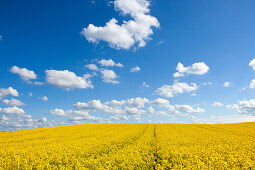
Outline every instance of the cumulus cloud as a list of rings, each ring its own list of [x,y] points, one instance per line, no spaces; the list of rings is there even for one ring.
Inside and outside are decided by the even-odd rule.
[[[209,68],[204,62],[201,62],[195,63],[190,66],[186,67],[181,63],[180,62],[178,63],[176,68],[177,72],[172,75],[175,77],[182,77],[189,74],[193,74],[200,75],[204,74],[208,72]]]
[[[113,66],[118,67],[123,67],[125,66],[120,63],[116,63],[111,59],[105,60],[107,59],[102,59],[97,62],[103,67],[115,67]]]
[[[253,70],[255,70],[255,59],[254,59],[250,61],[249,66],[252,67]]]
[[[154,100],[150,102],[150,103],[159,107],[168,107],[170,103],[169,102],[168,100],[160,98],[158,98]]]
[[[127,107],[125,107],[125,112],[128,114],[137,115],[146,114],[147,112],[147,111],[132,107],[133,108]]]
[[[10,70],[10,72],[12,72],[14,74],[18,74],[21,78],[22,79],[25,81],[28,81],[33,79],[37,79],[37,76],[34,72],[34,71],[26,69],[27,68],[21,68],[17,66],[13,66]]]
[[[111,100],[113,101],[105,102],[105,104],[111,107],[117,107],[118,108],[123,106],[126,102],[125,100],[118,101],[116,100]]]
[[[128,107],[133,108],[142,108],[145,106],[143,105],[147,103],[150,101],[146,98],[144,98],[136,97],[138,98],[134,98],[128,99],[126,103]]]
[[[11,87],[7,87],[9,88],[0,88],[0,99],[1,99],[9,95],[13,96],[17,96],[15,97],[19,96],[19,94],[17,90]]]
[[[136,67],[131,68],[130,72],[136,72],[140,71],[140,67],[138,66],[134,66]]]
[[[48,97],[46,96],[41,96],[43,97],[38,97],[38,99],[39,99],[46,102],[47,100],[48,102]]]
[[[78,76],[74,73],[70,71],[66,70],[61,71],[55,70],[47,70],[45,71],[46,75],[46,79],[47,83],[53,85],[57,87],[66,89],[68,90],[74,88],[84,88],[82,89],[89,88],[93,88],[93,86],[90,80],[86,77],[80,77]]]
[[[62,117],[67,115],[63,109],[59,109],[55,108],[57,109],[52,110],[54,109],[50,110],[50,114],[56,116]]]
[[[7,114],[23,114],[26,112],[24,110],[18,107],[14,106],[13,107],[1,108],[0,109],[0,113]]]
[[[187,105],[175,105],[176,108],[180,111],[186,113],[201,113],[205,112],[205,110],[199,107],[195,108],[191,107],[193,106]]]
[[[24,103],[19,100],[15,99],[7,100],[9,99],[6,99],[2,100],[2,102],[9,106],[23,106],[26,104]]]
[[[103,81],[106,83],[119,84],[119,83],[116,79],[117,77],[118,79],[118,77],[114,71],[113,70],[109,70],[105,69],[106,70],[99,71],[101,72]]]
[[[239,113],[243,114],[247,114],[255,116],[255,99],[250,99],[252,100],[242,100],[238,102],[240,103],[232,105],[232,108],[236,110]]]
[[[148,0],[128,0],[130,1],[122,0],[115,0],[114,3],[115,10],[118,11],[124,15],[129,15],[134,19],[127,21],[123,21],[123,24],[118,24],[118,21],[114,18],[107,22],[105,26],[101,26],[97,27],[90,23],[87,28],[83,28],[81,34],[84,35],[89,42],[97,43],[101,41],[104,41],[108,43],[110,47],[117,49],[128,49],[132,46],[144,47],[146,45],[146,41],[152,39],[149,37],[153,34],[152,27],[158,28],[160,24],[157,19],[149,14],[150,10],[148,8],[150,4]]]
[[[84,66],[89,69],[94,71],[98,71],[98,69],[97,65],[93,64],[88,64]]]
[[[249,88],[255,88],[255,79],[253,79],[250,83]]]
[[[181,82],[176,82],[172,85],[164,85],[156,90],[156,94],[157,92],[160,96],[167,97],[173,97],[177,94],[183,93],[187,92],[187,93],[198,89],[198,86],[194,83],[188,84],[184,82],[180,83]]]
[[[214,102],[212,105],[215,107],[220,107],[225,105],[219,102]]]

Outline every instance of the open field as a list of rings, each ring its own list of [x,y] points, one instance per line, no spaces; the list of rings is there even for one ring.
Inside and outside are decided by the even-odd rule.
[[[127,169],[141,168],[146,169],[247,169],[255,169],[255,123],[240,123],[236,124],[205,125],[201,124],[98,124],[78,125],[44,128],[0,133],[0,169],[30,169],[34,168],[39,169],[106,169],[116,169],[120,168]]]

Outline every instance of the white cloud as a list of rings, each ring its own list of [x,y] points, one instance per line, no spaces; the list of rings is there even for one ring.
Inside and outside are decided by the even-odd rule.
[[[109,102],[105,102],[105,104],[111,107],[118,107],[116,108],[121,107],[127,102],[125,100],[117,101],[118,100],[113,100]]]
[[[103,81],[106,83],[119,84],[119,83],[116,79],[117,77],[118,79],[118,77],[114,71],[112,70],[105,70],[107,69],[100,71],[101,72]]]
[[[19,96],[19,94],[17,90],[12,88],[13,87],[7,87],[9,88],[4,89],[6,88],[0,88],[0,99],[1,99],[9,95],[13,96],[17,96],[15,97]]]
[[[249,87],[250,88],[255,88],[255,79],[253,79],[250,84]]]
[[[0,35],[0,40],[3,40],[2,35]]]
[[[150,102],[150,103],[159,107],[168,107],[170,103],[169,102],[168,100],[160,98],[158,98],[154,100]]]
[[[255,59],[254,59],[250,61],[249,66],[252,67],[253,70],[255,70]]]
[[[136,67],[131,68],[130,72],[136,72],[140,71],[140,67],[138,66],[134,66]]]
[[[38,97],[38,99],[39,99],[46,102],[47,100],[48,102],[48,97],[46,96],[41,96],[43,97]]]
[[[37,79],[37,76],[34,72],[34,71],[26,69],[27,68],[19,68],[18,66],[14,66],[10,69],[10,73],[11,72],[14,74],[18,74],[21,78],[22,79],[25,81],[28,81],[33,79]]]
[[[151,40],[150,36],[153,34],[152,27],[159,28],[159,23],[157,19],[149,14],[150,10],[149,9],[149,1],[145,0],[128,0],[130,1],[122,0],[114,0],[115,11],[119,11],[124,15],[129,15],[134,19],[127,21],[123,21],[123,24],[119,25],[117,20],[113,17],[108,23],[107,21],[106,26],[100,27],[94,26],[93,24],[89,24],[87,28],[83,28],[81,34],[84,35],[89,42],[97,43],[100,41],[104,41],[109,43],[110,47],[117,49],[123,48],[124,49],[128,49],[132,46],[137,44],[138,47],[142,47],[146,45],[146,40]]]
[[[249,122],[254,122],[255,120],[255,116],[247,115],[242,115],[239,114],[235,115],[230,115],[216,116],[212,116],[205,118],[198,118],[193,116],[189,117],[192,119],[193,123],[204,124],[217,124],[228,123],[232,123]]]
[[[125,110],[127,114],[138,115],[142,114],[146,114],[147,112],[147,111],[132,107],[133,108],[129,107],[125,107]]]
[[[28,96],[31,97],[33,96],[33,93],[31,92],[29,92]]]
[[[232,105],[232,109],[235,109],[238,113],[245,114],[254,115],[255,117],[255,99],[250,99],[252,100],[242,100],[238,102],[240,103]]]
[[[145,82],[143,82],[142,86],[146,88],[147,88],[151,87]]]
[[[74,103],[74,107],[78,110],[82,110],[93,111],[104,110],[105,106],[105,105],[102,104],[100,100],[92,100],[87,103],[85,103],[77,102],[75,105]]]
[[[98,61],[99,64],[104,67],[114,67],[114,66],[119,67],[123,67],[125,66],[120,63],[116,63],[111,59],[105,60],[107,59],[102,59]]]
[[[199,107],[195,108],[191,107],[193,106],[187,105],[175,105],[175,106],[179,111],[187,113],[201,113],[205,112],[205,110]]]
[[[228,81],[226,82],[224,82],[223,87],[229,87],[231,83]]]
[[[1,108],[0,109],[0,113],[7,114],[23,114],[26,112],[24,110],[18,107],[14,106],[13,107]]]
[[[110,119],[115,120],[128,120],[128,117],[125,115],[114,115],[116,116],[111,116]]]
[[[9,99],[6,99],[2,100],[2,102],[9,106],[23,106],[26,104],[24,103],[19,100],[15,99],[7,100]]]
[[[84,66],[89,69],[94,71],[98,71],[98,69],[97,65],[93,64],[88,64]]]
[[[146,98],[144,98],[136,97],[138,98],[134,98],[128,99],[126,103],[128,107],[133,108],[142,108],[145,106],[143,105],[147,103],[150,101]]]
[[[198,87],[195,83],[191,83],[190,85],[184,82],[182,83],[176,82],[172,85],[164,85],[156,90],[156,91],[160,96],[167,97],[173,97],[177,94],[188,92],[190,92],[198,89]]]
[[[67,115],[63,109],[57,109],[57,108],[53,110],[50,110],[50,114],[56,116],[63,117],[61,116],[66,116]]]
[[[168,114],[164,111],[160,111],[156,112],[156,115],[159,116],[168,116],[170,114]]]
[[[149,114],[153,114],[155,111],[153,107],[151,106],[150,105],[147,109]]]
[[[83,77],[76,76],[76,74],[67,70],[60,71],[56,70],[46,70],[46,79],[47,83],[48,83],[55,86],[60,88],[64,88],[68,90],[74,88],[93,88],[93,86],[90,80]]]
[[[219,102],[214,102],[212,105],[215,107],[220,107],[225,105]]]
[[[177,65],[176,70],[179,72],[174,73],[173,76],[176,77],[182,77],[186,75],[184,74],[193,74],[200,75],[204,74],[208,72],[209,68],[204,62],[201,62],[195,63],[190,66],[186,67],[181,63],[179,62]]]

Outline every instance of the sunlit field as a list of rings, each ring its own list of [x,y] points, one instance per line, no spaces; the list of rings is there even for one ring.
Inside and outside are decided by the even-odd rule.
[[[235,124],[221,124],[215,125],[193,124],[99,124],[77,125],[44,128],[0,133],[0,165],[1,169],[99,169],[251,169],[255,168],[255,123],[239,123]]]

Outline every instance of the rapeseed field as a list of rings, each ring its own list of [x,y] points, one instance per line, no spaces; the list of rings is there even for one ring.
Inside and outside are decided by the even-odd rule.
[[[0,169],[98,169],[255,169],[255,123],[220,124],[216,125],[192,124],[140,124],[98,124],[76,125],[53,127],[0,133]]]

